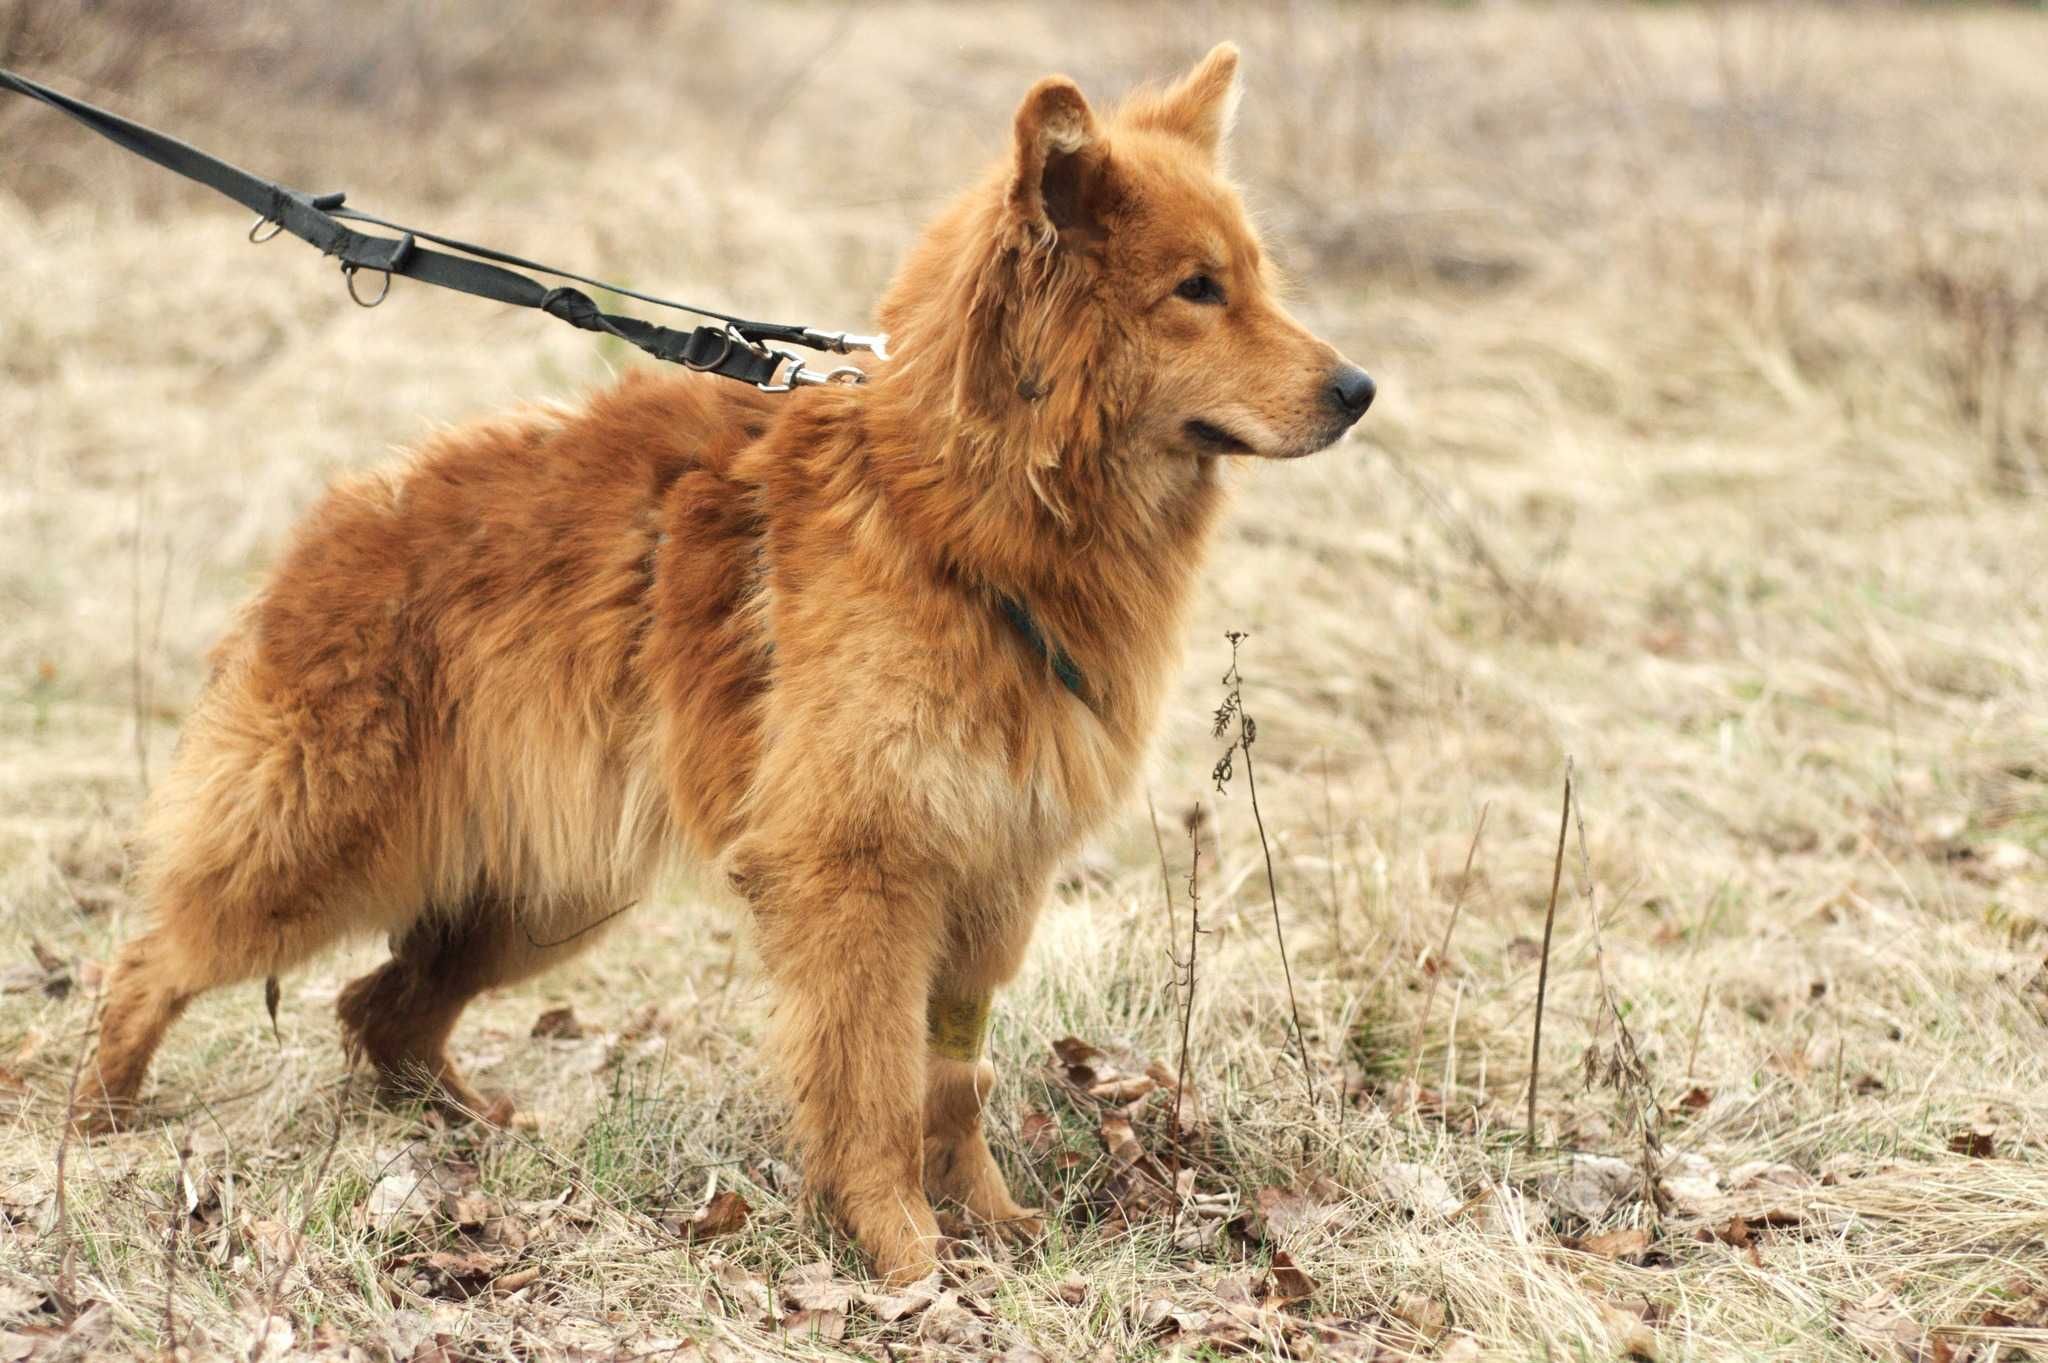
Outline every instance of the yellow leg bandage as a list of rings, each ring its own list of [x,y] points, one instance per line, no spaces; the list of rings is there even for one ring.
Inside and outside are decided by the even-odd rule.
[[[968,1062],[977,1061],[981,1056],[991,1009],[991,996],[986,993],[968,997],[931,996],[928,1003],[928,1045],[932,1053],[946,1058]]]

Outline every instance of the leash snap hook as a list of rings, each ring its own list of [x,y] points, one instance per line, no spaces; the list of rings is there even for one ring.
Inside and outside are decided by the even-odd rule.
[[[801,357],[789,351],[776,349],[769,351],[788,366],[780,382],[763,382],[755,385],[761,392],[775,394],[789,392],[799,387],[834,383],[859,384],[866,380],[865,372],[854,366],[840,366],[822,372],[808,368]]]

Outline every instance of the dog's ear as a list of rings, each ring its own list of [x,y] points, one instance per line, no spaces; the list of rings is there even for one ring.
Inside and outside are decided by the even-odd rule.
[[[1226,42],[1216,46],[1178,82],[1157,94],[1137,98],[1127,115],[1132,124],[1183,136],[1213,156],[1217,152],[1233,124],[1241,92],[1238,76],[1239,54],[1236,45]]]
[[[1064,237],[1091,237],[1100,232],[1105,184],[1106,151],[1096,117],[1076,84],[1066,77],[1054,76],[1040,81],[1026,96],[1015,116],[1015,163],[1007,200],[1013,220],[1042,241],[1051,242]]]

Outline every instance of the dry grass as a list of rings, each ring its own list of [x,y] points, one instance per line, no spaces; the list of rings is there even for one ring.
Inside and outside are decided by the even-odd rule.
[[[1301,287],[1298,310],[1382,380],[1363,438],[1306,465],[1252,470],[1212,570],[1152,779],[1178,921],[1168,934],[1154,833],[1135,812],[1064,882],[1026,976],[998,1007],[1000,1149],[1020,1188],[1063,1210],[1043,1248],[994,1265],[974,1291],[988,1348],[1107,1358],[1192,1347],[1148,1301],[1212,1311],[1267,1261],[1204,1215],[1114,1214],[1095,1105],[1062,1084],[1047,1045],[1065,1034],[1170,1059],[1180,1043],[1188,806],[1203,799],[1203,937],[1189,1066],[1204,1101],[1190,1168],[1209,1207],[1291,1185],[1315,1208],[1262,1221],[1316,1285],[1292,1314],[1421,1325],[1423,1356],[1854,1359],[2048,1356],[2048,1323],[2019,1302],[2048,1283],[2048,341],[2041,242],[2048,225],[2048,25],[2010,9],[1797,8],[966,7],[618,9],[369,5],[343,25],[315,7],[12,4],[0,16],[38,72],[307,188],[348,187],[365,207],[757,315],[855,326],[920,218],[996,147],[1017,93],[1050,68],[1106,93],[1235,36],[1250,79],[1235,160]],[[245,247],[235,212],[33,109],[0,107],[0,907],[0,1354],[54,1322],[61,1264],[108,1353],[248,1353],[265,1302],[310,1346],[495,1359],[656,1350],[874,1357],[969,1350],[925,1315],[886,1326],[857,1308],[843,1343],[762,1334],[742,1305],[749,1279],[848,1252],[801,1221],[755,1056],[765,1000],[734,933],[677,887],[574,969],[485,1002],[461,1034],[466,1061],[539,1114],[538,1130],[489,1140],[372,1109],[345,1088],[330,1002],[370,948],[287,981],[277,1042],[253,990],[198,1007],[158,1065],[164,1126],[70,1150],[65,1224],[54,1218],[56,1121],[102,959],[134,923],[123,847],[146,773],[162,768],[211,639],[321,483],[438,423],[592,386],[629,358],[549,321],[403,285],[374,317],[302,246]],[[1260,722],[1259,779],[1318,1104],[1305,1100],[1245,791],[1213,795],[1209,725],[1230,628],[1246,629],[1244,699]],[[1586,844],[1569,850],[1551,970],[1537,1148],[1520,1139],[1536,966],[1565,756],[1575,757]],[[1647,1130],[1668,1199],[1623,1193],[1590,1225],[1552,1178],[1579,1151],[1642,1162]],[[454,1179],[503,1219],[472,1230],[380,1212],[379,1181],[416,1169]],[[461,1302],[418,1254],[487,1244],[538,1277]],[[715,1186],[753,1205],[746,1231],[693,1246],[674,1229]],[[1797,1171],[1701,1205],[1696,1180],[1758,1159]],[[571,1001],[590,1037],[532,1039],[534,1016]],[[1139,1113],[1137,1140],[1166,1153],[1165,1094]]]

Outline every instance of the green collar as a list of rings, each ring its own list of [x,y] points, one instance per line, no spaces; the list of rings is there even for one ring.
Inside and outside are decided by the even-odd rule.
[[[1027,606],[1019,599],[999,591],[995,595],[998,606],[1015,630],[1038,657],[1049,664],[1054,674],[1064,687],[1085,705],[1093,708],[1087,693],[1083,674],[1073,659],[1057,641],[1049,639]]]

